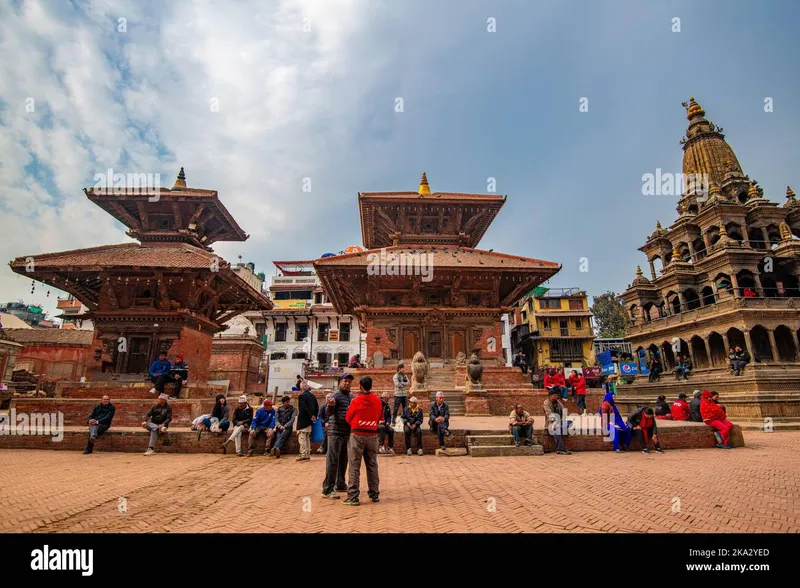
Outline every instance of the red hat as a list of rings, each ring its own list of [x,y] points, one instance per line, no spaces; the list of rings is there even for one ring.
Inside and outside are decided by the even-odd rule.
[[[184,358],[183,354],[179,353],[180,354],[177,354],[176,358],[180,360],[183,360]]]
[[[709,390],[703,390],[702,395],[703,398],[711,398],[712,394]]]

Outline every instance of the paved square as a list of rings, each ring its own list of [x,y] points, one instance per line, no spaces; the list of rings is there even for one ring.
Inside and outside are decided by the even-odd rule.
[[[662,454],[594,452],[563,456],[495,458],[404,456],[380,457],[382,501],[378,504],[364,503],[357,509],[319,497],[325,459],[315,454],[311,462],[296,462],[293,455],[281,458],[159,454],[152,457],[120,453],[97,453],[91,456],[65,451],[3,450],[0,454],[0,532],[264,532],[278,527],[294,532],[702,532],[798,532],[800,528],[800,432],[746,433],[748,447],[732,450],[676,450]]]

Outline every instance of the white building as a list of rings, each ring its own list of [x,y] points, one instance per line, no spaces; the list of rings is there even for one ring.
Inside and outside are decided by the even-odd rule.
[[[93,322],[88,319],[77,318],[90,310],[85,306],[72,295],[68,295],[66,298],[59,297],[57,301],[57,308],[62,314],[57,316],[61,321],[61,328],[67,329],[94,330]]]
[[[265,341],[271,368],[276,361],[304,359],[307,363],[305,375],[320,373],[335,373],[346,367],[351,357],[358,354],[365,358],[365,338],[359,330],[358,321],[349,315],[339,315],[328,301],[312,265],[314,261],[274,261],[278,274],[271,277],[268,295],[275,306],[271,311],[245,313],[246,317],[255,325],[256,331]]]

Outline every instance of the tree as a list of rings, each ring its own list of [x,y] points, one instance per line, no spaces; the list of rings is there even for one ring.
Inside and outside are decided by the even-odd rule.
[[[593,304],[591,308],[597,329],[598,337],[603,338],[619,338],[625,336],[628,323],[628,319],[623,301],[620,296],[613,292],[609,291],[601,295],[593,297]]]

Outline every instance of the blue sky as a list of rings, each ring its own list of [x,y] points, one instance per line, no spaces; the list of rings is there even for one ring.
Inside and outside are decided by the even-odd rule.
[[[646,260],[637,250],[659,219],[666,226],[675,221],[677,196],[642,196],[642,174],[681,170],[680,140],[688,124],[681,103],[694,95],[711,121],[722,127],[746,174],[758,180],[769,199],[783,203],[786,184],[800,189],[799,154],[798,3],[790,0],[622,1],[461,0],[224,2],[220,1],[106,2],[25,2],[0,7],[0,223],[4,258],[127,241],[121,226],[87,201],[80,190],[109,167],[121,172],[160,173],[167,186],[184,165],[189,186],[214,189],[251,237],[246,243],[219,244],[215,250],[232,262],[240,255],[270,275],[272,259],[305,259],[361,242],[357,191],[414,190],[424,169],[434,191],[485,192],[489,176],[508,199],[480,246],[564,264],[550,285],[585,288],[590,295],[623,290]],[[30,282],[0,269],[0,301],[20,299],[52,305],[41,286],[31,298]],[[764,113],[764,98],[772,97],[775,111]],[[581,257],[589,258],[589,272],[578,271]],[[36,112],[26,112],[26,98],[35,98]],[[580,98],[588,98],[589,112],[579,112]],[[311,178],[311,193],[302,192],[303,178]],[[496,32],[487,32],[488,18],[496,18]],[[404,112],[394,112],[397,97],[403,98]],[[680,32],[672,32],[672,18],[680,18]],[[216,97],[220,111],[211,113],[209,102]]]

